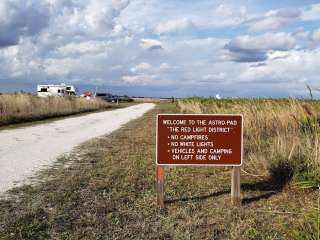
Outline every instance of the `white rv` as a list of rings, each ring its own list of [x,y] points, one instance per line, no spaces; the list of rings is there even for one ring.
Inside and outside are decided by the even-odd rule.
[[[39,97],[58,96],[75,96],[76,94],[76,88],[72,85],[61,84],[59,85],[55,85],[49,84],[51,85],[38,85],[37,88],[37,94]]]

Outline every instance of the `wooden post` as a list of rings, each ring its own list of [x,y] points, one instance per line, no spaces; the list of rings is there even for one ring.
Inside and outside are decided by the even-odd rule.
[[[231,202],[233,206],[239,206],[241,205],[241,201],[240,184],[240,171],[241,167],[239,166],[234,166],[232,170],[231,183]]]
[[[157,190],[157,203],[160,208],[164,208],[164,179],[165,173],[164,166],[158,165],[157,166],[156,172]]]

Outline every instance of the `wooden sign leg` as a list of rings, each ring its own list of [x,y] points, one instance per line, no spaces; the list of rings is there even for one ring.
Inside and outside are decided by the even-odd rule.
[[[163,166],[157,165],[156,173],[157,183],[157,204],[162,208],[164,208],[164,179],[165,171]]]
[[[239,166],[234,166],[232,170],[231,183],[231,202],[233,206],[239,206],[241,205],[241,201],[240,184],[240,171],[241,167]]]

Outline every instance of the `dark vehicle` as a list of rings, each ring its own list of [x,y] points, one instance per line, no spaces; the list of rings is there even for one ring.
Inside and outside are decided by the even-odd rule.
[[[99,98],[105,101],[110,102],[117,102],[118,100],[118,96],[110,94],[111,93],[96,93],[95,96],[97,98]]]

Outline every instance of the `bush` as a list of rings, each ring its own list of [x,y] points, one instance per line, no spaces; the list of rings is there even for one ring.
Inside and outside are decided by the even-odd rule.
[[[312,168],[308,165],[308,162],[306,157],[302,155],[298,155],[291,158],[292,159],[283,158],[280,156],[273,160],[270,165],[269,168],[270,179],[272,183],[278,186],[284,186],[292,180],[294,181],[296,186],[298,186],[302,188],[306,188],[306,186],[313,187],[315,187],[319,181],[319,178],[317,170]]]
[[[295,170],[295,167],[292,161],[280,157],[272,161],[269,167],[269,171],[270,177],[272,183],[279,186],[283,186],[289,182],[292,178],[294,174]]]

